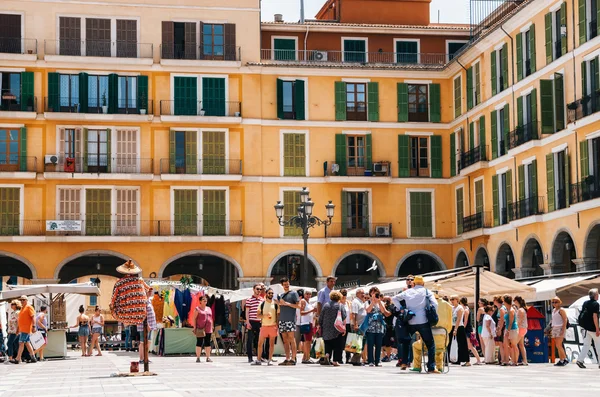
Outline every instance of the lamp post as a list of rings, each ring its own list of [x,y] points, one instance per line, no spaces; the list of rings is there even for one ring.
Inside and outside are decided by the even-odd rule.
[[[297,215],[292,217],[287,221],[283,219],[284,215],[284,204],[280,201],[274,206],[279,225],[284,226],[293,226],[301,229],[304,246],[304,254],[303,263],[304,269],[308,269],[308,261],[307,257],[308,253],[308,245],[309,229],[316,226],[327,226],[331,225],[334,214],[335,205],[330,201],[325,205],[326,211],[327,219],[323,220],[313,215],[314,202],[309,198],[310,193],[306,187],[303,187],[300,193],[300,205],[297,209]]]

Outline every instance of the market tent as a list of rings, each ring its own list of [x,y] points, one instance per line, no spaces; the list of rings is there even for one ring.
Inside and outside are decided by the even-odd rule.
[[[545,301],[550,300],[557,295],[563,302],[564,306],[570,305],[580,297],[587,294],[590,288],[597,287],[600,282],[600,275],[594,272],[593,274],[564,276],[565,277],[556,277],[538,280],[528,280],[524,282],[536,289],[536,294],[535,301]]]
[[[100,295],[100,289],[91,283],[80,283],[78,284],[62,284],[28,285],[10,286],[8,290],[3,291],[0,294],[0,302],[13,300],[21,296],[21,295],[32,296],[43,294],[69,294],[67,293],[92,296],[96,296]]]

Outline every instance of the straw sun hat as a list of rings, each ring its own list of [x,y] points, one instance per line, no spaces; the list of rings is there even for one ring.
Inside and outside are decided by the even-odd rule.
[[[143,270],[133,263],[131,259],[116,268],[117,272],[130,275],[142,273],[140,272]]]

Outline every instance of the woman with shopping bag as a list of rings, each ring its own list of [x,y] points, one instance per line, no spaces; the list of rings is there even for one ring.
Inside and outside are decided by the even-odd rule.
[[[319,323],[325,345],[325,358],[321,364],[328,365],[339,366],[342,361],[342,352],[344,348],[344,341],[346,312],[342,308],[339,302],[342,296],[339,291],[331,291],[330,296],[330,301],[324,305],[319,317]]]

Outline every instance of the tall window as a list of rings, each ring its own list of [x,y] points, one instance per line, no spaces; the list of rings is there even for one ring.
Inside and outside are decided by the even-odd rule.
[[[346,108],[347,120],[366,121],[367,119],[366,87],[366,83],[346,83]]]
[[[419,45],[418,41],[398,40],[396,43],[396,63],[418,63],[419,57]]]
[[[447,45],[447,51],[449,58],[449,60],[452,60],[459,51],[465,46],[467,42],[462,41],[458,41],[456,42],[448,42]]]
[[[433,237],[432,214],[432,192],[409,192],[410,206],[410,237]]]
[[[131,113],[136,111],[137,107],[137,77],[133,77],[119,76],[118,81],[118,109],[119,113]]]
[[[86,56],[111,57],[111,19],[86,18]]]
[[[475,213],[478,214],[483,213],[484,209],[483,192],[483,180],[477,180],[479,181],[475,181]]]
[[[523,77],[526,77],[532,74],[535,69],[534,65],[532,64],[532,59],[534,55],[532,52],[535,50],[535,40],[532,44],[532,40],[534,35],[531,29],[523,33],[523,49],[524,53],[523,72]]]
[[[72,75],[62,74],[59,76],[60,92],[60,103],[61,111],[66,112],[74,111],[74,109],[79,103],[79,75]]]
[[[284,142],[284,156],[283,160],[284,164],[284,176],[306,176],[306,148],[305,141],[306,135],[304,134],[286,133],[283,134]]]
[[[121,57],[136,58],[138,55],[137,30],[137,20],[116,20],[117,38],[117,57]]]
[[[21,110],[21,73],[12,73],[2,72],[0,75],[0,110]]]
[[[343,39],[343,62],[351,62],[362,63],[366,62],[366,41],[361,39],[355,40]]]
[[[88,75],[88,109],[90,113],[101,113],[101,106],[108,106],[108,76]]]
[[[203,38],[202,49],[203,59],[223,59],[225,51],[224,50],[224,24],[205,24],[203,26]]]
[[[457,230],[457,234],[462,234],[463,230],[464,208],[464,199],[463,194],[464,188],[460,188],[456,190],[456,214]]]
[[[283,113],[284,119],[295,119],[295,111],[294,100],[295,96],[294,83],[293,81],[283,81]]]
[[[567,33],[566,26],[567,22],[566,9],[566,4],[564,1],[558,10],[545,14],[545,28],[546,50],[546,59],[548,64],[566,54],[567,50]],[[580,38],[585,42],[585,33],[581,36],[581,29],[580,31]],[[585,16],[583,22],[584,23],[583,32],[585,32]],[[585,9],[582,11],[585,13]],[[582,27],[580,24],[580,30]]]
[[[8,236],[12,236],[20,234],[20,188],[6,187],[2,187],[0,190],[0,235]]]
[[[428,111],[428,86],[420,84],[408,84],[408,120],[412,122],[426,122],[429,120]]]
[[[503,173],[498,175],[498,191],[499,213],[499,219],[500,225],[504,225],[504,224],[508,223],[508,202],[509,198],[507,188],[507,173]]]
[[[455,118],[458,118],[462,113],[462,80],[461,76],[459,76],[454,79],[454,114]]]
[[[346,208],[344,212],[346,216],[345,221],[344,228],[347,236],[351,237],[368,236],[367,232],[369,228],[369,221],[368,217],[369,213],[368,204],[368,192],[344,192],[342,193],[345,197],[345,201]]]
[[[109,150],[108,146],[109,140],[109,134],[108,130],[88,130],[87,135],[87,156],[86,160],[87,164],[87,171],[93,173],[107,172],[109,163],[108,154]]]
[[[209,236],[221,236],[226,235],[226,219],[227,215],[226,206],[226,190],[210,190],[206,189],[202,191],[202,235]]]
[[[60,50],[60,55],[80,56],[82,44],[81,39],[81,18],[77,17],[59,17],[59,24]]]
[[[111,201],[112,189],[86,189],[86,212],[85,227],[86,235],[98,236],[107,235],[111,235]]]
[[[286,222],[298,214],[298,208],[301,204],[299,191],[284,191],[283,201],[284,205],[284,219]],[[293,225],[284,226],[284,236],[300,236],[302,233],[301,229]]]
[[[273,41],[274,48],[273,49],[273,60],[297,60],[296,49],[296,40],[293,38],[288,39],[286,38],[274,38]]]
[[[0,14],[0,53],[22,53],[21,32],[21,15],[17,14]]]
[[[11,130],[7,129],[0,129],[0,171],[16,171],[19,169],[20,149],[20,131],[16,129]]]
[[[177,189],[173,191],[174,203],[173,235],[198,235],[198,191],[195,189]]]
[[[366,165],[366,153],[365,148],[366,136],[347,136],[347,175],[350,176],[358,175],[363,176]]]
[[[430,177],[429,162],[429,137],[410,137],[410,177]]]

